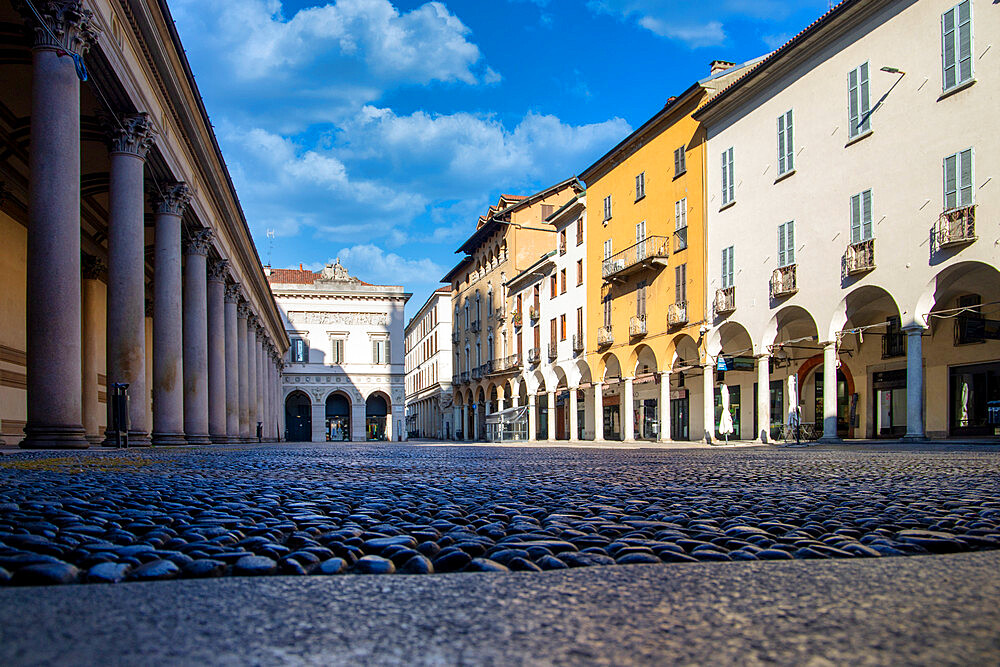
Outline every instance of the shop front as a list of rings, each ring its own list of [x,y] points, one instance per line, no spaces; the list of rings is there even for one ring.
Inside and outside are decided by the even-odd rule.
[[[1000,362],[951,367],[949,385],[949,434],[954,437],[1000,436]]]
[[[901,369],[872,372],[872,385],[874,396],[874,415],[875,419],[874,438],[897,438],[905,435],[907,414],[906,389],[906,368]]]

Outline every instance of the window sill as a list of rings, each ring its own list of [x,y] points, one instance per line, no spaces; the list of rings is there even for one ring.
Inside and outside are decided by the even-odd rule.
[[[735,199],[723,205],[719,208],[720,212],[732,207],[736,204],[736,200]]]
[[[849,139],[845,145],[845,149],[846,148],[867,138],[873,134],[873,130],[870,129],[865,132],[854,137]]]
[[[796,173],[796,171],[793,167],[793,169],[787,171],[781,174],[776,178],[775,177],[774,183],[776,184],[788,178]]]
[[[634,203],[638,203],[640,201],[645,198],[645,194],[642,195],[635,198]]]
[[[677,173],[673,176],[673,180],[675,180],[680,177],[686,174],[686,167],[685,169]]]
[[[959,84],[948,90],[943,92],[937,99],[937,101],[941,101],[974,85],[977,81],[977,79],[973,78],[963,83]]]

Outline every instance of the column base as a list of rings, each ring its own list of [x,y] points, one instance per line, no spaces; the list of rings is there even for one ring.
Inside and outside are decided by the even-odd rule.
[[[91,446],[101,446],[105,440],[105,437],[98,435],[87,435],[86,438]]]
[[[152,435],[152,444],[155,446],[182,446],[188,444],[184,434],[182,433],[160,433],[154,432]]]
[[[25,437],[18,446],[23,449],[86,449],[91,445],[87,439],[85,431],[82,425],[76,426],[28,426],[24,427]]]
[[[824,436],[815,441],[820,444],[839,444],[843,443],[843,439],[837,436],[832,436],[830,437]],[[802,442],[808,442],[807,440]]]
[[[926,434],[912,435],[908,434],[903,436],[900,440],[907,443],[917,443],[930,441]]]
[[[212,438],[207,434],[192,434],[185,436],[186,443],[190,445],[208,445],[212,444]]]

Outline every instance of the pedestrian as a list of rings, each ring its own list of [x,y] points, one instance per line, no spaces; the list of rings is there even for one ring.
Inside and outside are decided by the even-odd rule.
[[[257,423],[256,430],[256,435],[258,439],[258,442],[262,442],[262,422],[258,421]]]

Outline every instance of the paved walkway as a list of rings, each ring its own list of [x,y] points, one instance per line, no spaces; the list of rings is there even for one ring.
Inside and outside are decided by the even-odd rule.
[[[0,663],[7,665],[182,664],[735,664],[983,665],[1000,663],[1000,551],[967,554],[884,559],[596,567],[545,573],[465,573],[424,577],[300,577],[246,578],[0,590]]]

